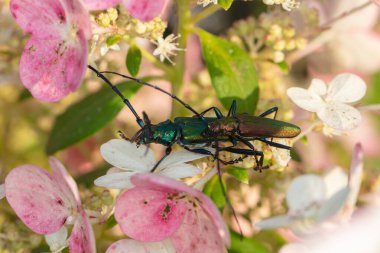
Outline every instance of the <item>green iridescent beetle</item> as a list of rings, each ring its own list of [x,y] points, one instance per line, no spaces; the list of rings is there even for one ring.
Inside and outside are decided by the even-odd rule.
[[[256,169],[261,171],[263,168],[263,161],[264,155],[262,151],[256,150],[250,141],[257,140],[278,148],[286,149],[290,149],[291,147],[268,140],[274,138],[292,138],[297,136],[300,132],[300,128],[294,124],[264,117],[273,113],[276,115],[278,108],[274,107],[257,116],[252,116],[245,113],[242,114],[236,113],[236,101],[233,102],[226,117],[225,117],[217,107],[212,107],[201,113],[196,112],[193,108],[174,95],[158,87],[135,78],[109,71],[100,72],[91,66],[88,66],[119,95],[135,116],[138,124],[141,128],[130,140],[138,145],[143,144],[157,143],[166,146],[166,150],[165,154],[156,164],[151,171],[152,173],[157,167],[171,152],[173,144],[178,144],[187,150],[196,153],[209,155],[213,157],[218,161],[217,166],[219,171],[219,162],[226,164],[232,164],[243,159],[241,158],[229,161],[225,161],[219,158],[219,152],[225,151],[246,156],[254,156],[256,163]],[[173,121],[169,120],[156,124],[152,124],[147,116],[144,112],[142,120],[131,104],[111,82],[102,74],[106,73],[115,74],[134,81],[140,84],[148,86],[158,90],[172,97],[194,113],[194,117],[177,117]],[[212,110],[215,112],[216,117],[206,117],[203,115]],[[219,142],[230,142],[232,146],[219,146]],[[238,143],[244,144],[247,148],[238,148]],[[215,152],[210,151],[207,147],[215,148]]]

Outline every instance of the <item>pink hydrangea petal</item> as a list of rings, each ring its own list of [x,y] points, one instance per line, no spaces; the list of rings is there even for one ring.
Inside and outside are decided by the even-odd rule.
[[[70,206],[75,200],[70,199],[70,195],[65,197],[64,193],[49,173],[42,169],[32,165],[25,165],[14,168],[8,175],[5,180],[5,185],[6,197],[9,203],[20,219],[33,231],[40,234],[49,234],[57,231],[65,224],[67,217],[71,215],[72,209],[76,207]]]
[[[77,219],[74,225],[74,227],[69,238],[69,245],[70,253],[95,253],[96,251],[95,239],[91,224],[90,223],[88,217],[85,212],[86,211],[80,210],[80,215]]]
[[[123,3],[125,7],[128,11],[130,15],[142,21],[147,22],[160,15],[165,6],[167,1],[165,0],[153,0],[155,1],[149,0],[123,0]]]
[[[83,3],[88,10],[102,10],[110,8],[116,5],[121,1],[119,0],[82,0]]]
[[[175,233],[171,238],[177,253],[205,253],[203,252],[212,253],[220,253],[227,252],[224,243],[219,234],[217,228],[216,228],[208,215],[199,209],[193,209],[190,209],[186,212],[186,216],[181,226]]]
[[[174,248],[170,240],[167,240],[159,242],[142,242],[130,239],[123,239],[125,240],[120,240],[114,243],[107,249],[106,253],[176,253]]]
[[[51,169],[52,167],[53,174],[52,176],[57,183],[60,184],[62,190],[66,191],[66,195],[69,195],[73,197],[71,198],[76,200],[76,203],[73,203],[73,207],[76,204],[80,204],[80,198],[78,188],[76,183],[73,178],[69,175],[63,164],[57,159],[53,157],[49,157],[49,162]]]
[[[228,247],[230,244],[230,239],[229,232],[226,226],[220,213],[216,207],[210,199],[200,191],[190,187],[183,183],[172,179],[155,174],[151,173],[140,173],[132,176],[131,180],[133,184],[141,188],[153,190],[164,191],[172,191],[183,192],[196,197],[201,201],[201,205],[203,209],[211,218],[217,228],[220,235],[223,240]]]
[[[20,64],[20,77],[25,87],[29,89],[33,96],[41,100],[48,102],[54,102],[59,100],[77,88],[85,73],[87,60],[87,43],[83,34],[79,34],[78,41],[73,42],[64,39],[48,40],[42,40],[32,37],[25,47]]]
[[[61,0],[66,10],[66,13],[68,13],[68,30],[71,34],[73,30],[77,30],[84,33],[86,39],[90,39],[91,37],[91,26],[89,13],[86,10],[82,4],[82,1],[74,0]]]
[[[53,0],[36,1],[34,0],[12,0],[10,3],[10,8],[13,15],[16,21],[21,27],[25,31],[31,33],[32,35],[42,39],[55,39],[61,36],[56,30],[63,28],[67,23],[67,17],[66,12],[63,5],[62,5],[61,1]]]
[[[171,194],[176,194],[172,191],[164,191],[150,190],[138,187],[136,187],[121,194],[117,200],[115,207],[115,217],[122,230],[127,236],[140,241],[160,241],[165,239],[172,235],[178,228],[183,221],[187,205],[185,202],[171,199]]]

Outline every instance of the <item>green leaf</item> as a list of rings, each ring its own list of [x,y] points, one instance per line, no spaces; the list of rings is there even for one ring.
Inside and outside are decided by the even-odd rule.
[[[277,64],[283,72],[287,74],[288,72],[289,74],[289,66],[284,60],[283,62],[277,63]]]
[[[243,238],[238,234],[234,232],[231,232],[231,246],[229,250],[227,251],[230,253],[245,253],[249,252],[260,253],[269,253],[272,251],[270,251],[262,244],[257,240],[253,238]]]
[[[238,167],[232,166],[227,168],[227,173],[229,174],[241,182],[244,183],[248,184],[249,183],[249,179],[248,170],[245,168]]]
[[[138,73],[140,66],[142,57],[140,49],[136,46],[134,45],[130,47],[127,54],[126,63],[127,68],[129,72],[132,76],[136,76]]]
[[[115,117],[124,106],[123,101],[115,93],[112,89],[105,87],[99,91],[86,97],[82,100],[71,106],[63,113],[57,117],[49,138],[46,149],[47,154],[51,154],[68,147],[92,135],[101,129]],[[131,82],[126,82],[117,86],[124,95],[128,98],[135,94],[139,87],[138,85]]]
[[[211,198],[215,204],[219,209],[223,209],[226,203],[225,196],[224,196],[218,176],[214,176],[205,186],[203,192]],[[226,188],[226,186],[223,180],[223,184]]]
[[[118,35],[113,35],[115,36],[111,36],[106,39],[106,43],[108,47],[110,47],[120,42],[121,41],[121,37]]]
[[[233,100],[237,100],[237,111],[241,113],[246,112],[252,114],[255,112],[258,99],[259,91],[258,83],[254,66],[252,61],[246,52],[235,44],[223,39],[214,36],[202,30],[198,31],[201,41],[202,51],[204,59],[211,77],[212,83],[218,97],[226,109],[228,110]]]
[[[229,9],[233,2],[233,0],[218,0],[218,4],[223,8],[226,10],[227,10]]]
[[[18,102],[22,102],[27,100],[31,98],[32,98],[32,94],[28,91],[30,90],[24,89],[23,89],[19,95],[18,100]]]

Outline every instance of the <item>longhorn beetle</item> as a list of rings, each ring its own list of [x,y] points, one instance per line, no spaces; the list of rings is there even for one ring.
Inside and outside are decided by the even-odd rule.
[[[122,138],[134,142],[138,145],[143,144],[158,143],[166,146],[165,154],[154,166],[151,170],[153,173],[157,167],[172,151],[172,146],[176,143],[189,151],[196,153],[210,155],[216,160],[217,172],[222,192],[225,197],[227,204],[232,211],[240,230],[240,235],[242,232],[236,214],[228,198],[222,182],[222,178],[220,166],[220,161],[224,164],[232,164],[242,160],[247,156],[253,156],[256,161],[256,169],[263,170],[263,152],[256,150],[250,141],[257,140],[278,148],[289,149],[292,147],[273,142],[273,138],[292,138],[296,136],[300,133],[300,128],[292,124],[274,119],[265,118],[265,116],[274,113],[276,118],[278,108],[274,107],[257,116],[252,116],[246,113],[240,114],[236,113],[236,100],[233,101],[227,116],[224,116],[217,107],[212,107],[200,113],[199,113],[190,106],[176,96],[156,86],[132,77],[109,71],[100,72],[91,66],[87,66],[93,71],[118,94],[126,105],[134,115],[138,124],[141,128],[130,140],[122,134]],[[160,91],[170,96],[189,110],[194,113],[194,117],[177,117],[173,121],[167,120],[157,124],[152,124],[144,111],[142,120],[126,97],[103,75],[107,73],[117,75],[122,77],[150,87]],[[224,151],[244,155],[241,158],[229,161],[225,161],[219,158],[219,152]],[[206,117],[203,115],[212,110],[215,112],[216,117]],[[219,142],[230,142],[232,146],[219,147]],[[243,143],[248,148],[237,148],[237,143]],[[211,147],[215,149],[214,153],[204,147]]]

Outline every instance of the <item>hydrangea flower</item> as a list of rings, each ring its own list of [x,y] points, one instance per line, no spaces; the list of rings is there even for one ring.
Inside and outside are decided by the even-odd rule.
[[[68,240],[70,252],[75,253],[89,253],[96,252],[94,236],[89,220],[81,205],[79,194],[76,183],[63,166],[57,159],[50,157],[49,162],[52,169],[52,174],[38,167],[31,165],[25,165],[14,168],[7,176],[5,180],[5,192],[7,200],[17,215],[23,222],[27,226],[36,233],[46,235],[58,232],[61,236],[65,232],[61,230],[66,224],[72,224],[73,228],[70,236]],[[51,243],[57,242],[58,245],[62,245],[62,240],[56,240],[52,239]]]
[[[59,1],[55,0],[36,1],[28,0],[11,0],[10,5],[11,11],[16,21],[24,31],[30,33],[31,37],[25,46],[20,63],[20,77],[23,84],[32,94],[36,98],[43,101],[50,102],[58,101],[71,92],[77,89],[85,73],[87,61],[87,41],[90,37],[91,32],[90,27],[89,17],[87,12],[78,0],[63,0]]]
[[[118,241],[114,243],[107,249],[106,253],[176,253],[176,252],[170,240],[160,241],[162,242],[140,242],[135,240],[129,239],[124,239]]]
[[[160,15],[167,3],[167,0],[153,0],[155,1],[149,0],[123,0],[123,4],[128,11],[130,15],[144,22],[147,22]]]
[[[144,146],[137,147],[135,143],[132,143],[125,140],[117,139],[113,139],[101,146],[101,154],[106,161],[114,166],[107,174],[95,180],[96,185],[109,188],[120,189],[131,188],[132,186],[130,179],[135,174],[143,172],[149,172],[157,162],[155,158],[152,150]],[[201,172],[200,168],[185,163],[188,162],[205,157],[207,156],[187,151],[180,151],[171,154],[161,163],[154,172],[171,178],[178,179],[195,176]]]
[[[299,8],[300,4],[300,2],[293,0],[263,0],[263,3],[267,5],[272,5],[277,4],[277,5],[281,4],[282,8],[287,11],[292,11],[294,9]]]
[[[342,131],[351,130],[357,127],[361,121],[361,115],[359,111],[353,107],[347,104],[355,102],[361,99],[366,94],[366,84],[359,76],[349,73],[345,73],[336,76],[328,86],[320,79],[313,79],[310,86],[307,90],[302,88],[294,87],[288,89],[287,94],[294,103],[301,108],[311,112],[315,112],[319,118],[321,120],[331,128]]]
[[[354,150],[349,179],[341,168],[337,167],[322,177],[314,174],[308,174],[302,175],[293,180],[289,186],[286,196],[287,205],[289,209],[287,214],[273,217],[261,221],[254,225],[263,229],[272,229],[282,227],[288,227],[296,232],[301,233],[310,232],[316,223],[324,222],[338,213],[342,209],[342,219],[346,219],[348,213],[351,217],[359,191],[362,173],[362,149],[360,145],[357,145]]]
[[[176,51],[184,51],[184,49],[178,48],[179,43],[174,42],[179,36],[180,35],[176,36],[173,34],[169,34],[164,40],[162,37],[158,38],[156,42],[153,43],[157,45],[157,48],[153,51],[153,55],[158,56],[160,57],[160,61],[163,62],[166,58],[170,63],[174,64],[172,60],[171,61],[170,56],[174,56],[176,55]]]
[[[230,243],[229,232],[218,210],[210,199],[201,192],[175,180],[152,173],[140,173],[130,177],[134,187],[124,192],[118,197],[115,207],[115,218],[120,226],[122,231],[129,237],[136,240],[144,242],[155,242],[170,239],[177,253],[201,253],[205,252],[210,253],[218,253],[227,252],[226,248]]]
[[[210,4],[217,4],[218,2],[218,0],[197,0],[197,5],[202,5],[202,7],[205,7]]]

